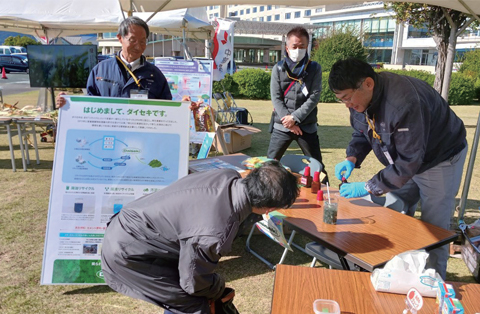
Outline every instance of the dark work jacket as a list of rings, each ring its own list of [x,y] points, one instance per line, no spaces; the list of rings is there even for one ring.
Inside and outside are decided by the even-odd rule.
[[[302,85],[296,81],[286,95],[283,95],[292,81],[287,75],[286,71],[283,66],[284,60],[282,60],[272,68],[271,83],[271,97],[275,112],[275,127],[285,132],[290,131],[283,127],[280,119],[285,116],[291,114],[301,129],[308,133],[312,133],[316,131],[317,117],[317,106],[320,98],[322,86],[322,78],[321,67],[318,63],[311,61],[306,70],[306,75],[303,80],[308,91],[308,95],[304,95],[302,91]]]
[[[348,156],[354,156],[358,159],[356,166],[359,167],[367,155],[372,149],[380,162],[386,167],[374,176],[367,184],[373,194],[382,194],[400,188],[415,175],[423,172],[454,156],[466,146],[466,131],[463,123],[450,108],[448,104],[433,88],[423,81],[409,76],[402,76],[387,72],[376,73],[372,102],[364,113],[360,113],[350,108],[350,121],[354,131],[353,135],[346,152]],[[372,136],[373,133],[366,121],[366,115],[371,119],[375,118],[375,129],[381,138],[382,144]],[[394,164],[390,164],[382,149],[387,149]]]
[[[92,96],[117,97],[130,98],[130,90],[139,88],[133,78],[126,70],[122,63],[115,58],[110,58],[101,62],[94,67],[89,76],[87,83],[87,93]],[[145,57],[141,55],[141,62],[142,66],[136,69],[133,73],[139,81],[143,89],[148,89],[148,99],[154,99],[172,100],[172,96],[166,79],[162,72],[154,65],[146,61]]]
[[[240,224],[252,211],[245,186],[237,172],[231,169],[224,169],[188,175],[160,191],[145,196],[126,205],[117,216],[113,217],[106,230],[102,248],[102,268],[106,282],[113,289],[126,295],[144,300],[167,308],[176,313],[208,313],[208,299],[218,299],[225,289],[224,279],[214,272],[220,258],[230,252]]]

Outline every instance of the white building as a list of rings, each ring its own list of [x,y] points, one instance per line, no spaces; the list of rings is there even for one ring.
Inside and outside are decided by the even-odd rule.
[[[395,64],[401,67],[416,66],[434,66],[437,58],[437,52],[435,44],[426,29],[417,29],[407,25],[397,25],[393,11],[385,10],[383,2],[377,1],[375,2],[360,2],[356,4],[347,4],[326,5],[315,7],[257,5],[241,5],[211,6],[207,7],[207,13],[210,19],[217,17],[223,17],[251,21],[275,22],[303,24],[311,24],[326,27],[314,32],[314,38],[324,37],[329,30],[347,26],[355,28],[364,33],[364,45],[371,50],[367,60],[371,63]],[[247,59],[249,63],[260,63],[265,66],[265,58],[242,58],[242,56],[252,56],[260,54],[256,49],[256,41],[251,39],[251,46],[245,45],[245,36],[235,36],[235,42],[242,43],[242,47],[236,47],[235,56],[238,63]],[[480,49],[480,31],[467,31],[457,41],[457,56],[471,49]],[[281,56],[281,45],[273,43],[269,48],[269,64],[276,63]],[[282,40],[277,36],[259,36],[276,40]],[[254,38],[254,34],[246,38]]]

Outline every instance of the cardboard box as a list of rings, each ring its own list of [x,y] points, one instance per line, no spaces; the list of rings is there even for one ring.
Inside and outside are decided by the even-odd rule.
[[[227,125],[221,126],[221,130],[223,134],[224,141],[229,152],[223,152],[220,144],[218,138],[215,139],[215,146],[217,150],[225,154],[234,153],[251,147],[251,140],[253,134],[261,132],[261,130],[251,126],[238,124],[231,125]]]

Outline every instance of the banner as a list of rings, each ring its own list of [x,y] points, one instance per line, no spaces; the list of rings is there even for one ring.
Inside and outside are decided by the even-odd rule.
[[[173,99],[180,101],[183,96],[189,96],[193,102],[201,101],[201,106],[198,110],[190,112],[190,142],[202,145],[203,149],[196,158],[202,158],[202,156],[208,156],[215,134],[215,119],[212,108],[212,88],[213,82],[212,80],[213,60],[172,60],[171,58],[157,57],[154,64],[162,71],[167,80]]]
[[[233,57],[234,49],[232,39],[234,35],[234,21],[229,21],[221,19],[216,19],[217,25],[215,32],[213,41],[214,45],[214,49],[212,55],[214,62],[213,81],[219,81],[224,78],[224,77],[227,72],[227,67],[229,62],[232,61],[232,67],[233,65]]]
[[[56,142],[42,271],[41,284],[104,284],[100,260],[103,238],[107,223],[112,215],[120,211],[124,205],[138,198],[161,189],[188,174],[189,124],[189,102],[182,102],[118,98],[65,96],[67,103],[60,111]]]

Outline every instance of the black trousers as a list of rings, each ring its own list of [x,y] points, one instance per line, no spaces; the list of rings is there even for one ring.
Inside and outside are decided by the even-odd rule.
[[[296,135],[292,132],[285,132],[275,129],[273,129],[267,153],[267,157],[273,159],[280,160],[291,143],[295,140],[298,144],[302,151],[305,156],[313,157],[321,163],[323,168],[322,172],[327,174],[323,163],[322,158],[320,147],[319,138],[317,132],[311,133],[307,133],[305,132],[301,135]],[[324,182],[328,181],[328,175],[324,181]]]

